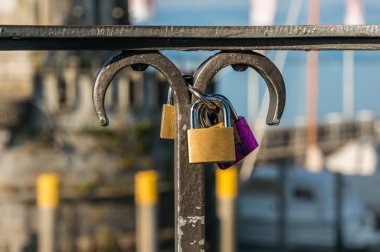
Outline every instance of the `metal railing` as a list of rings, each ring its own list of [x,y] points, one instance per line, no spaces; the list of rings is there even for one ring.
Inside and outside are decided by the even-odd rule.
[[[221,50],[223,51],[206,60],[194,75],[195,85],[200,91],[205,91],[208,84],[217,71],[228,65],[234,65],[236,70],[245,70],[241,66],[249,65],[259,71],[266,81],[271,95],[271,102],[267,119],[268,124],[278,124],[285,104],[285,88],[281,74],[275,66],[265,57],[249,51],[257,50],[380,50],[380,25],[354,26],[284,26],[252,27],[192,27],[170,26],[0,26],[0,50],[124,50],[121,54],[113,57],[103,67],[99,73],[95,87],[94,98],[95,106],[102,124],[108,124],[103,106],[105,92],[114,75],[124,67],[131,66],[136,70],[144,70],[146,65],[152,65],[161,71],[168,79],[173,90],[177,116],[177,133],[175,141],[175,158],[174,163],[175,175],[176,251],[205,251],[204,186],[204,175],[203,164],[188,164],[188,151],[186,130],[189,124],[188,114],[191,101],[184,81],[180,72],[173,63],[157,51],[164,50]]]

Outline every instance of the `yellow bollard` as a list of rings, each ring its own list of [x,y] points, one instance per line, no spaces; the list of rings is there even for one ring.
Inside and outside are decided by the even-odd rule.
[[[137,173],[135,177],[135,191],[136,213],[137,217],[136,230],[136,244],[138,252],[157,252],[157,225],[156,214],[157,192],[157,180],[158,174],[154,171],[143,171]]]
[[[217,169],[216,174],[216,195],[218,199],[230,199],[234,200],[236,198],[237,194],[237,171],[236,167],[232,167],[225,170]]]
[[[232,252],[236,251],[235,220],[235,201],[237,194],[238,189],[237,182],[237,171],[236,167],[232,167],[225,170],[218,169],[216,172],[216,187],[217,207],[218,215],[220,223],[220,252]]]
[[[59,201],[59,180],[56,174],[51,173],[49,174],[43,174],[38,177],[37,182],[37,203],[39,210],[39,223],[38,246],[38,252],[51,252],[58,251],[55,244],[56,236],[56,211]]]
[[[157,201],[157,173],[154,171],[144,171],[142,172],[138,172],[135,177],[135,184],[136,204],[141,205],[155,205]]]
[[[59,196],[59,190],[58,192],[59,182],[58,177],[57,175],[52,173],[53,174],[43,174],[38,177],[37,186],[37,198],[38,206],[41,208],[55,208],[58,206]]]

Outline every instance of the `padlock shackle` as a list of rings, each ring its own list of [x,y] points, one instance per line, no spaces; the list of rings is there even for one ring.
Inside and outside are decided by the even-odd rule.
[[[203,128],[210,127],[212,126],[211,122],[207,116],[207,114],[206,113],[210,110],[207,108],[208,107],[204,105],[199,108],[199,113],[198,120]]]
[[[197,128],[199,126],[195,123],[198,122],[199,116],[199,109],[200,109],[204,106],[206,106],[205,103],[200,100],[196,100],[191,106],[190,113],[190,128],[193,129]],[[220,100],[218,104],[215,104],[222,110],[223,114],[223,119],[224,127],[231,127],[231,114],[230,112],[228,103],[222,100]]]
[[[174,103],[172,88],[170,86],[168,90],[167,104],[173,105]]]
[[[207,94],[206,97],[214,102],[218,102],[217,103],[221,102],[221,100],[225,101],[225,102],[228,106],[230,110],[231,118],[232,116],[233,121],[237,121],[238,119],[238,115],[235,109],[229,99],[224,96],[225,95],[217,94]]]
[[[266,122],[269,125],[278,125],[279,123],[285,107],[286,95],[286,89],[282,75],[278,68],[266,57],[253,51],[223,51],[216,54],[207,59],[197,70],[194,75],[194,87],[203,92],[205,91],[208,85],[210,85],[213,78],[219,71],[228,66],[233,65],[244,65],[249,66],[256,70],[264,79],[267,85],[270,97],[270,102]]]
[[[199,106],[203,103],[199,100],[196,100],[196,101],[192,103],[190,110],[190,129],[195,129],[197,127],[196,123],[198,120],[198,114]]]
[[[225,101],[225,104],[229,106],[228,107],[230,111],[231,117],[233,120],[235,122],[239,120],[238,114],[237,113],[229,99],[224,96],[225,95],[217,94],[205,94],[206,98],[219,105],[221,104],[221,100]],[[203,119],[202,116],[205,117],[207,112],[207,111],[211,110],[206,107],[208,106],[201,106],[199,109],[200,112],[198,116],[198,120],[201,124],[202,127],[209,127],[212,125],[210,121],[206,122],[205,120],[201,120]]]
[[[200,122],[202,128],[205,128],[213,126],[207,115],[207,112],[211,110],[206,106],[206,105],[202,103],[199,109],[198,117],[198,121]],[[219,110],[220,110],[220,106],[216,105],[218,109]],[[220,104],[218,100],[217,102]]]
[[[200,100],[201,100],[203,104],[207,106],[208,108],[213,110],[217,109],[217,106],[213,102],[206,98],[204,94],[192,86],[191,85],[187,85],[187,87],[190,93]]]

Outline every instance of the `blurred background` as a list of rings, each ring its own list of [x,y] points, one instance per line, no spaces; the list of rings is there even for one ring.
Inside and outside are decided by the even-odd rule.
[[[168,88],[164,76],[150,68],[145,73],[127,69],[118,74],[107,94],[106,105],[112,126],[100,128],[93,108],[91,94],[95,76],[101,65],[116,52],[35,52],[0,52],[0,251],[41,251],[41,244],[52,242],[56,251],[137,251],[139,225],[150,225],[139,219],[142,201],[136,196],[141,188],[148,188],[148,204],[157,217],[149,222],[157,225],[157,232],[153,232],[158,251],[174,251],[173,142],[159,138],[162,103],[166,103]],[[380,251],[380,199],[377,194],[380,183],[378,159],[380,134],[378,118],[380,114],[379,97],[380,51],[324,51],[317,53],[290,51],[261,51],[275,63],[282,73],[287,87],[287,102],[281,125],[267,128],[263,123],[267,108],[266,85],[252,69],[240,74],[227,67],[216,76],[214,90],[228,97],[239,114],[247,118],[260,144],[260,148],[238,165],[223,175],[213,166],[206,167],[206,251],[223,251],[224,242],[233,242],[237,251]],[[207,0],[178,1],[172,0],[3,0],[0,7],[0,24],[55,25],[260,25],[342,24],[380,24],[380,3],[376,0],[319,1],[315,0],[253,0],[249,1]],[[185,74],[190,74],[214,52],[168,52],[164,52]]]

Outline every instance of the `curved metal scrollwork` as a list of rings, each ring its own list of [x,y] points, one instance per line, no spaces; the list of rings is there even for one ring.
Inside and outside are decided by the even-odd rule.
[[[93,99],[95,110],[103,127],[109,124],[104,105],[105,94],[112,80],[119,71],[129,66],[138,71],[144,71],[149,65],[156,68],[166,76],[173,91],[174,103],[176,110],[176,120],[175,157],[175,172],[176,224],[176,251],[204,251],[204,170],[200,164],[189,164],[188,157],[187,135],[186,131],[189,121],[190,97],[185,79],[175,65],[168,59],[158,52],[138,52],[123,52],[113,57],[105,63],[97,75],[93,93]],[[270,60],[263,56],[253,52],[240,51],[238,52],[221,52],[206,60],[195,73],[195,87],[203,93],[215,74],[226,66],[231,65],[238,71],[245,70],[247,66],[253,67],[266,80],[270,95],[270,105],[266,123],[273,125],[278,124],[284,109],[285,101],[285,88],[283,79],[280,72]]]
[[[194,86],[201,91],[204,92],[214,76],[222,69],[229,65],[236,66],[241,66],[237,69],[245,70],[245,66],[249,66],[256,70],[265,80],[269,91],[270,98],[270,102],[266,121],[268,125],[278,125],[279,123],[285,107],[286,91],[284,81],[280,71],[278,69],[267,57],[252,51],[223,51],[212,56],[203,63],[194,74]]]
[[[107,126],[109,122],[104,105],[104,101],[107,90],[111,82],[117,73],[130,65],[134,70],[143,71],[150,65],[160,71],[167,79],[172,88],[174,98],[179,97],[182,103],[189,103],[188,93],[186,85],[179,70],[177,68],[170,60],[158,52],[140,52],[122,52],[110,58],[101,68],[97,75],[93,92],[93,101],[96,113],[102,126]]]
[[[214,76],[222,69],[230,65],[237,69],[245,70],[248,65],[256,70],[265,80],[269,91],[270,101],[267,117],[267,125],[278,125],[284,110],[286,97],[286,91],[284,81],[280,71],[267,57],[252,51],[223,51],[212,56],[203,63],[194,74],[194,86],[201,91],[204,92]],[[154,67],[163,73],[167,78],[173,90],[174,97],[177,97],[178,92],[184,94],[179,96],[182,103],[187,97],[186,85],[180,72],[174,64],[164,56],[158,52],[123,52],[113,57],[105,63],[97,75],[93,93],[94,106],[101,124],[104,126],[110,124],[104,106],[104,100],[107,89],[115,75],[120,71],[131,65],[133,69],[143,71],[149,65]]]

